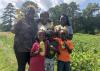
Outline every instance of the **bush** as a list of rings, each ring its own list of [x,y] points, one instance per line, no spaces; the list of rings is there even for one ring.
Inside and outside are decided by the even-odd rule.
[[[100,56],[99,58],[100,52],[99,53],[100,48],[100,44],[99,46],[100,40],[99,41],[100,37],[100,36],[97,36],[93,35],[95,36],[91,35],[81,34],[76,34],[75,36],[74,34],[73,42],[75,47],[72,54],[72,70],[75,71],[99,71],[99,70]]]
[[[71,55],[71,61],[72,71],[100,71],[99,66],[100,68],[100,36],[84,34],[75,34],[72,42],[73,42],[74,45],[74,49],[72,54]],[[16,71],[17,65],[13,50],[13,34],[9,33],[10,32],[6,33],[2,32],[1,34],[0,32],[0,62],[1,60],[0,67],[0,71]],[[56,64],[55,66],[55,71],[56,71],[57,67],[56,69]]]

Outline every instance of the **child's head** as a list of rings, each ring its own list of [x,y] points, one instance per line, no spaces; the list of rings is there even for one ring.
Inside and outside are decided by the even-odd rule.
[[[47,30],[46,33],[46,38],[48,39],[52,39],[54,35],[54,32],[51,30]]]
[[[37,32],[39,33],[37,34],[39,41],[41,41],[45,40],[45,31],[41,31],[43,30]]]
[[[59,36],[62,40],[66,40],[67,38],[67,28],[66,27],[62,27],[60,31],[59,32]]]
[[[66,33],[65,32],[61,32],[60,31],[59,36],[62,40],[66,40],[67,38],[66,37]]]

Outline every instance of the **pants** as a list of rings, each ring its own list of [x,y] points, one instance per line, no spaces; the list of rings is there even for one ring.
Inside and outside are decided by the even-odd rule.
[[[54,59],[51,59],[45,58],[45,71],[54,71]]]
[[[57,67],[57,71],[71,71],[70,62],[68,62],[58,61]]]
[[[26,64],[28,63],[29,65],[30,57],[30,52],[21,52],[15,51],[15,53],[18,65],[18,70],[16,71],[25,71]]]

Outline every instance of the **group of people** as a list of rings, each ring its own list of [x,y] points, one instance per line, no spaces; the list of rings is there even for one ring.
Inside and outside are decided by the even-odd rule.
[[[28,9],[25,15],[25,18],[24,18],[20,20],[12,27],[12,31],[15,35],[14,40],[14,49],[18,65],[18,71],[25,71],[25,67],[28,62],[29,66],[29,71],[54,71],[54,67],[55,59],[57,62],[57,71],[71,71],[70,62],[70,55],[72,52],[73,48],[73,44],[71,42],[73,36],[73,32],[72,27],[69,22],[68,17],[64,14],[62,14],[59,21],[60,21],[60,24],[58,25],[54,25],[52,21],[49,18],[49,14],[48,12],[44,12],[40,14],[40,19],[34,19],[35,13],[35,9],[32,7],[28,7]]]

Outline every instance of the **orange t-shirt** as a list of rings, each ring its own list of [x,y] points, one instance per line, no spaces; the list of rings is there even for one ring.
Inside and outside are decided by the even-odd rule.
[[[59,50],[60,54],[58,54],[57,59],[61,61],[68,62],[66,61],[70,61],[70,55],[67,50],[67,49],[62,48],[62,46],[64,42],[64,40],[63,42],[60,38],[56,38],[56,39],[59,43],[59,47],[58,52]],[[73,45],[70,40],[68,40],[64,43],[66,43],[69,48],[69,49],[73,49],[74,48]]]

